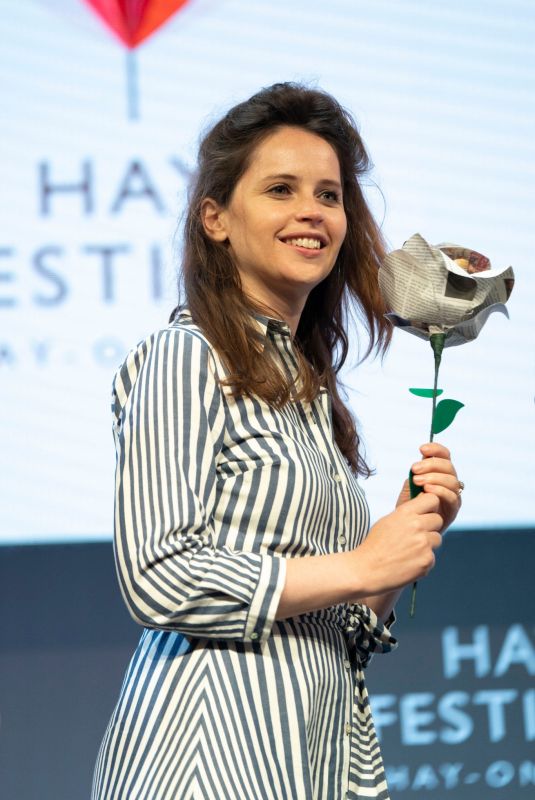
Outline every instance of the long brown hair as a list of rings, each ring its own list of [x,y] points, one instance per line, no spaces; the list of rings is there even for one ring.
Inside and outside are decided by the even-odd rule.
[[[366,203],[358,180],[369,170],[369,158],[352,117],[327,93],[292,83],[280,83],[264,89],[231,109],[205,136],[200,145],[197,174],[191,192],[184,233],[183,276],[185,299],[193,318],[222,357],[229,371],[226,381],[235,395],[255,395],[280,408],[292,398],[309,402],[316,397],[321,386],[326,386],[331,395],[334,433],[339,448],[355,472],[367,476],[371,473],[359,448],[359,439],[353,417],[339,395],[336,376],[346,359],[348,351],[347,323],[350,309],[355,307],[367,330],[368,342],[364,357],[375,351],[386,351],[392,330],[383,315],[386,309],[379,290],[377,273],[384,254],[384,245],[380,231]],[[347,233],[331,273],[309,293],[293,342],[298,356],[298,385],[289,377],[284,379],[276,365],[275,353],[260,342],[258,331],[251,318],[251,311],[261,310],[242,290],[239,274],[226,245],[212,240],[205,232],[201,217],[201,206],[204,198],[213,198],[221,208],[227,206],[237,183],[248,167],[255,149],[268,135],[281,126],[296,126],[322,137],[335,149],[339,160],[347,225]]]

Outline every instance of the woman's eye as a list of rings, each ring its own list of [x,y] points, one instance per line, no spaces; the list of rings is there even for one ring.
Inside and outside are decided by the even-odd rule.
[[[331,203],[339,203],[341,198],[339,194],[335,191],[329,190],[325,190],[327,191],[322,192],[320,196],[325,200]]]
[[[268,190],[270,194],[271,193],[277,195],[284,195],[289,193],[289,187],[283,184],[279,184],[272,187]]]

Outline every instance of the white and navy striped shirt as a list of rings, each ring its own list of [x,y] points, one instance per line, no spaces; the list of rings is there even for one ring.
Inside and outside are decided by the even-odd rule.
[[[370,520],[363,492],[334,441],[329,394],[324,389],[312,403],[294,401],[277,410],[259,398],[235,397],[218,381],[227,374],[221,359],[184,308],[170,326],[151,336],[130,353],[114,379],[113,421],[117,455],[115,521],[115,555],[122,593],[133,618],[145,627],[98,755],[92,800],[333,800],[388,797],[382,762],[370,712],[363,671],[372,653],[392,650],[396,641],[367,606],[344,604],[278,621],[274,620],[284,585],[286,558],[332,553],[355,548],[366,535]],[[287,324],[257,315],[256,322],[280,356],[281,368],[296,374],[296,360]]]

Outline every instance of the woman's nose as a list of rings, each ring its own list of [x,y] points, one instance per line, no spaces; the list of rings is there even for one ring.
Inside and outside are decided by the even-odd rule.
[[[309,220],[314,222],[318,222],[322,220],[324,215],[324,210],[317,198],[303,198],[298,204],[296,211],[296,218],[302,220]]]
[[[297,201],[295,213],[296,218],[304,221],[309,220],[313,222],[320,222],[323,218],[324,210],[318,198],[308,193],[297,198]]]

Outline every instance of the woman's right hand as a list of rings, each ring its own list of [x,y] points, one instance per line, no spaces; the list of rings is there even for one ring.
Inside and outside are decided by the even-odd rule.
[[[396,510],[382,518],[372,527],[365,541],[354,551],[355,565],[361,575],[366,595],[379,595],[399,589],[427,575],[435,563],[434,550],[440,546],[442,538],[439,532],[443,527],[443,520],[438,511],[441,502],[437,496],[429,493],[421,493],[416,497],[402,504]]]
[[[371,529],[366,540],[357,549],[321,555],[285,558],[285,583],[276,613],[276,619],[283,619],[341,603],[357,602],[367,604],[385,621],[397,597],[397,590],[428,573],[434,564],[434,550],[440,545],[441,537],[438,532],[443,526],[443,519],[438,512],[440,500],[436,494],[425,492],[399,506],[395,511],[379,520]]]

